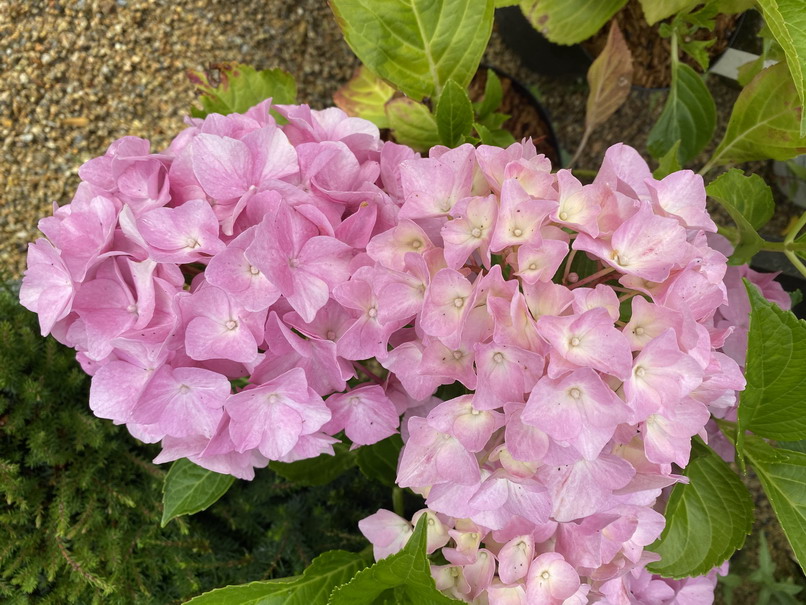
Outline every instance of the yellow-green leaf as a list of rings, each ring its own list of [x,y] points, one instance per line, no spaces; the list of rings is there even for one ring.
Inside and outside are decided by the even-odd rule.
[[[387,117],[395,139],[398,143],[410,146],[416,150],[424,152],[436,145],[440,144],[440,138],[435,118],[428,108],[422,104],[407,98],[395,98],[386,104]]]
[[[207,592],[188,601],[185,605],[327,605],[329,596],[334,588],[347,582],[369,562],[362,554],[336,550],[326,552],[314,559],[309,567],[299,576],[274,580],[252,582],[248,584],[229,586]]]
[[[730,258],[730,263],[739,265],[749,262],[753,255],[760,250],[765,242],[756,231],[769,221],[774,211],[774,202],[771,189],[762,178],[755,174],[747,176],[739,169],[731,169],[709,184],[706,189],[709,196],[717,200],[731,216],[738,228],[738,240],[733,242],[734,251]]]
[[[653,177],[658,180],[661,180],[673,172],[680,170],[682,168],[678,160],[678,156],[680,141],[678,140],[663,156],[658,159],[659,165],[653,173]]]
[[[701,0],[639,0],[645,17],[648,23],[652,25],[663,19],[701,3]]]
[[[359,572],[347,583],[335,588],[328,602],[329,605],[372,605],[385,597],[391,598],[393,602],[418,603],[432,605],[448,605],[459,602],[446,596],[437,590],[430,572],[430,562],[426,555],[427,515],[423,515],[418,522],[413,533],[402,550],[379,561],[370,567]],[[391,602],[387,599],[380,602]]]
[[[724,164],[766,159],[787,160],[806,152],[806,137],[799,136],[802,109],[796,88],[785,64],[779,63],[763,70],[742,90],[733,108],[726,132],[713,157],[711,164]]]
[[[534,28],[554,43],[569,45],[578,43],[590,37],[600,30],[609,19],[626,4],[628,0],[522,0],[521,9]]]
[[[189,72],[190,79],[197,87],[200,94],[199,100],[203,108],[191,107],[191,116],[196,117],[204,117],[211,113],[227,114],[244,112],[265,99],[272,98],[273,104],[290,104],[296,101],[296,83],[291,75],[280,69],[257,70],[249,65],[234,63],[217,64],[218,81],[211,81],[209,74],[202,72]]]
[[[350,80],[335,92],[333,98],[335,104],[349,115],[369,120],[381,129],[389,127],[384,105],[391,99],[395,92],[394,88],[376,76],[365,66],[361,66]]]
[[[494,7],[493,0],[387,0],[330,0],[331,6],[347,42],[361,61],[378,76],[391,83],[411,98],[417,100],[438,95],[447,81],[452,78],[462,87],[466,87],[475,73],[492,31]]]
[[[758,4],[762,10],[766,23],[773,35],[784,51],[786,58],[786,62],[793,80],[801,105],[806,104],[806,6],[802,0],[758,0]],[[799,128],[800,137],[806,137],[806,114],[802,113]]]

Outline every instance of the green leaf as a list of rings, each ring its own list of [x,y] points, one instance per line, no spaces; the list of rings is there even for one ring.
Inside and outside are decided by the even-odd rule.
[[[216,64],[219,82],[212,81],[207,73],[190,71],[188,75],[200,93],[201,109],[195,107],[191,108],[191,116],[203,118],[212,113],[217,113],[225,115],[233,113],[242,113],[265,99],[272,98],[272,104],[293,104],[296,99],[296,82],[290,74],[280,69],[257,70],[248,65],[235,63]]]
[[[330,4],[347,42],[362,62],[375,73],[395,86],[414,100],[437,96],[449,79],[453,79],[463,88],[467,87],[476,71],[492,30],[494,6],[492,0],[389,0],[381,3],[376,0],[331,0]]]
[[[668,99],[659,119],[650,132],[647,144],[648,150],[656,159],[665,155],[676,142],[680,141],[678,159],[681,165],[688,163],[704,148],[711,139],[716,125],[716,107],[713,99],[702,78],[688,65],[676,62],[673,66],[673,77]]]
[[[659,160],[659,164],[657,169],[653,173],[653,178],[660,180],[672,173],[683,169],[678,160],[678,153],[680,142],[678,139],[674,144]]]
[[[778,450],[786,454],[786,460],[776,460],[770,456],[759,456],[754,448],[748,447],[745,452],[759,479],[802,569],[806,560],[806,454],[798,452]]]
[[[492,129],[480,123],[474,123],[473,126],[483,144],[506,148],[516,141],[513,135],[508,131],[500,128]]]
[[[718,13],[727,14],[733,14],[745,12],[755,7],[756,3],[756,0],[711,0],[710,4],[713,5]]]
[[[362,473],[367,477],[389,486],[394,486],[397,472],[397,464],[403,443],[399,433],[374,444],[360,447],[357,451],[357,463]]]
[[[703,71],[708,69],[710,62],[710,58],[708,50],[715,42],[715,39],[703,40],[695,40],[694,39],[687,41],[680,41],[680,49],[692,57],[696,61]]]
[[[435,118],[428,108],[422,104],[407,98],[396,98],[387,103],[386,110],[390,127],[397,142],[411,147],[418,151],[426,152],[432,147],[440,144],[440,138]]]
[[[379,598],[387,598],[386,602],[396,602],[388,599],[393,596],[420,605],[446,605],[459,602],[446,596],[437,590],[430,572],[430,563],[426,555],[427,515],[423,515],[418,522],[416,527],[406,546],[399,552],[379,561],[370,567],[359,572],[352,580],[333,591],[327,605],[368,605],[377,603]]]
[[[497,112],[493,112],[478,122],[491,131],[501,130],[504,123],[510,119],[510,115]]]
[[[716,179],[706,187],[708,195],[720,202],[738,226],[738,241],[734,242],[735,249],[730,259],[731,264],[746,264],[765,243],[756,231],[769,221],[774,211],[774,203],[771,190],[761,177],[755,174],[747,176],[739,169],[731,169]]]
[[[335,455],[322,454],[314,458],[305,459],[290,463],[286,463],[274,461],[270,462],[269,468],[281,476],[299,485],[313,486],[318,485],[325,485],[353,467],[356,462],[356,453],[349,450],[349,445],[337,442],[334,446]]]
[[[802,440],[796,441],[780,441],[776,444],[782,449],[794,451],[806,454],[806,439]]]
[[[797,92],[785,64],[779,63],[763,70],[742,90],[734,105],[724,137],[715,152],[711,164],[723,164],[766,159],[787,160],[806,152],[806,137],[799,136],[799,130],[802,110]]]
[[[806,322],[798,319],[791,312],[781,310],[777,305],[766,300],[755,287],[746,282],[751,308],[747,358],[745,368],[747,386],[740,396],[738,411],[739,436],[747,430],[766,438],[797,441],[806,438],[806,348]]]
[[[802,0],[757,0],[761,9],[766,23],[773,35],[784,51],[788,67],[802,107],[806,102],[806,11]],[[806,137],[806,112],[801,112],[799,128],[799,134],[801,138]]]
[[[694,442],[692,450],[692,459],[685,471],[689,484],[678,484],[674,487],[665,511],[666,526],[659,540],[647,548],[661,555],[661,560],[647,566],[648,570],[664,577],[679,578],[704,574],[722,563],[744,544],[745,538],[750,533],[753,519],[753,500],[740,479],[720,457],[709,448]]]
[[[652,25],[668,17],[701,3],[701,0],[639,0],[645,17],[648,23]]]
[[[473,122],[473,111],[471,102],[466,91],[453,80],[448,80],[438,100],[435,113],[438,131],[442,144],[449,147],[456,147],[464,141],[464,137],[470,134]]]
[[[367,566],[366,556],[360,554],[337,550],[326,552],[316,557],[300,577],[249,583],[244,585],[230,586],[214,590],[191,599],[185,605],[326,605],[330,594],[334,588],[348,582],[356,573]]]
[[[234,481],[234,476],[221,474],[205,469],[183,458],[173,463],[165,478],[163,488],[163,513],[161,523],[162,528],[172,519],[182,515],[191,514],[204,510],[214,503],[225,494]]]
[[[522,0],[521,9],[534,28],[552,42],[559,44],[572,45],[580,42],[590,37],[599,31],[609,19],[626,4],[628,0]]]
[[[727,200],[729,204],[740,212],[753,229],[760,229],[771,219],[774,211],[774,202],[771,189],[758,174],[745,175],[740,169],[730,169],[707,186],[707,193],[719,201]]]
[[[390,128],[385,110],[385,105],[393,96],[395,92],[394,88],[390,86],[371,72],[366,66],[360,66],[351,80],[336,91],[333,97],[335,104],[349,115],[366,119],[372,122],[380,128]]]
[[[495,111],[501,104],[503,97],[503,92],[500,80],[494,70],[488,68],[485,84],[484,94],[481,102],[474,104],[476,113],[479,120],[482,120]]]

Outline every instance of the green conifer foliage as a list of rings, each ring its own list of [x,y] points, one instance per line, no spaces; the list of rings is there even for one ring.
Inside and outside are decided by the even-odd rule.
[[[0,601],[13,604],[176,603],[213,587],[299,573],[317,554],[332,548],[359,550],[367,544],[357,531],[357,520],[389,504],[390,493],[380,486],[369,486],[356,470],[321,488],[300,488],[264,469],[252,483],[237,482],[221,501],[203,513],[174,520],[160,529],[162,482],[168,466],[159,467],[150,462],[158,449],[140,444],[122,428],[92,416],[87,404],[89,380],[75,361],[73,351],[40,336],[35,316],[19,306],[14,295],[0,286]]]

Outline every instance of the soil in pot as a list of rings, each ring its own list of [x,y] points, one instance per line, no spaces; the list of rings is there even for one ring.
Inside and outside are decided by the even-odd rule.
[[[502,125],[519,141],[526,137],[531,137],[536,147],[538,153],[544,154],[552,163],[555,168],[560,167],[560,153],[558,144],[547,114],[539,104],[536,98],[523,86],[507,74],[495,70],[501,82],[503,94],[502,104],[497,111],[512,116]],[[480,68],[471,82],[468,92],[472,101],[479,101],[483,95],[485,85],[487,77],[487,68]]]
[[[670,59],[671,47],[670,39],[661,37],[658,32],[659,24],[653,26],[647,25],[639,0],[631,0],[614,16],[632,54],[634,69],[633,85],[646,88],[665,88],[670,85],[671,77]],[[697,40],[715,39],[715,43],[707,49],[712,62],[727,48],[733,35],[737,31],[740,15],[721,15],[716,16],[714,31],[699,29],[692,37]],[[598,55],[605,46],[610,26],[605,26],[591,38],[581,43],[582,48],[594,57]],[[681,53],[681,59],[697,71],[702,71],[699,65],[685,53]]]

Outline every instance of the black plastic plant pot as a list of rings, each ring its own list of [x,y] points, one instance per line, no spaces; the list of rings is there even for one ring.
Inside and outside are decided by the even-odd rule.
[[[806,319],[806,280],[791,264],[782,254],[775,252],[760,252],[752,258],[751,268],[761,272],[780,272],[776,279],[783,287],[788,292],[800,291],[804,298],[804,300],[792,308],[793,313],[801,319]]]
[[[522,63],[536,73],[550,76],[569,75],[584,75],[606,41],[609,25],[605,25],[592,37],[572,46],[554,44],[537,31],[526,18],[518,6],[512,6],[496,10],[496,21],[499,33],[507,46],[518,55]],[[661,38],[657,31],[657,25],[649,26],[645,23],[642,9],[638,2],[630,2],[614,16],[633,53],[633,62],[636,69],[633,87],[640,90],[668,90],[670,81],[669,42]],[[722,15],[717,18],[716,30],[721,36],[711,56],[712,65],[719,59],[726,49],[738,44],[746,44],[745,40],[754,36],[758,29],[758,21],[743,14],[736,17]],[[699,71],[699,67],[686,55],[682,58]],[[708,35],[705,30],[700,30],[703,37]]]
[[[579,45],[565,46],[555,44],[549,41],[531,25],[517,5],[497,9],[495,13],[495,21],[497,29],[503,41],[520,59],[523,64],[536,73],[551,76],[569,75],[574,76],[585,75],[591,63],[591,58]]]
[[[556,169],[561,167],[561,158],[560,147],[548,113],[529,89],[508,74],[493,66],[482,65],[469,86],[469,94],[472,100],[477,101],[483,94],[488,69],[492,69],[501,81],[503,96],[502,104],[497,111],[511,116],[503,125],[518,141],[531,137],[538,152],[544,154]]]

